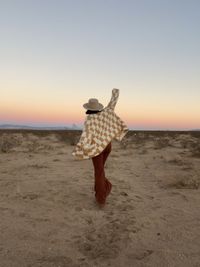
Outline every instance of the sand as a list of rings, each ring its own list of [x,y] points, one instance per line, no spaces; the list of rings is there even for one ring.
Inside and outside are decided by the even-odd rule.
[[[200,132],[129,132],[122,142],[112,141],[112,151],[106,163],[105,170],[107,176],[113,185],[111,193],[104,208],[100,208],[96,205],[93,188],[94,184],[93,166],[91,160],[75,161],[71,154],[75,144],[80,135],[79,131],[69,132],[13,131],[0,131],[0,267],[7,267],[97,267],[115,266],[120,267],[200,267]]]

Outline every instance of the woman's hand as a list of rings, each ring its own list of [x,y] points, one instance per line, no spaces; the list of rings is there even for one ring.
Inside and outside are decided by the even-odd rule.
[[[111,99],[107,106],[107,108],[110,108],[114,110],[116,104],[119,96],[119,89],[115,88],[112,89],[112,94]]]
[[[119,92],[119,89],[115,88],[114,89],[113,87],[112,92]]]

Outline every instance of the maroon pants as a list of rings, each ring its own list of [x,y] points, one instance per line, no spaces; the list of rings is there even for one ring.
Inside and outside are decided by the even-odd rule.
[[[104,166],[107,158],[109,154],[111,151],[111,141],[102,152],[98,155],[92,158],[93,163],[94,167],[95,185],[94,184],[95,195],[97,202],[101,204],[105,204],[106,198],[109,194],[111,190],[112,186],[112,185],[109,181],[105,176]]]

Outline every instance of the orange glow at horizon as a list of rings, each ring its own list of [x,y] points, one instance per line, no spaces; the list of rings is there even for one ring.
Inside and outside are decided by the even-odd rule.
[[[79,124],[79,125],[83,124],[86,117],[85,110],[81,113],[78,111],[74,111],[69,113],[67,110],[63,111],[64,110],[42,110],[44,111],[38,110],[32,111],[21,108],[21,110],[17,109],[13,110],[14,111],[3,109],[5,110],[0,110],[0,120],[7,121],[16,121],[16,123],[24,123],[22,122],[31,123],[39,123],[60,124]],[[180,128],[184,129],[186,124],[188,128],[197,128],[198,122],[197,118],[192,119],[185,119],[177,115],[177,116],[172,117],[165,114],[159,114],[159,116],[155,116],[142,114],[130,115],[124,114],[120,115],[118,111],[116,114],[126,123],[128,127],[133,127],[133,129],[135,124],[136,125],[147,128],[155,127],[160,128]]]

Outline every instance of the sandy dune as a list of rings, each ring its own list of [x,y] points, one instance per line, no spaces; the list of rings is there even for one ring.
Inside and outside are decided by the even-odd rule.
[[[98,208],[95,202],[93,187],[93,168],[91,160],[75,161],[70,154],[81,133],[77,131],[72,132],[8,131],[0,131],[0,267],[97,267],[111,266],[125,267],[200,267],[200,132],[129,132],[121,143],[113,140],[112,151],[105,167],[107,177],[112,181],[113,188],[106,205],[103,209]]]

